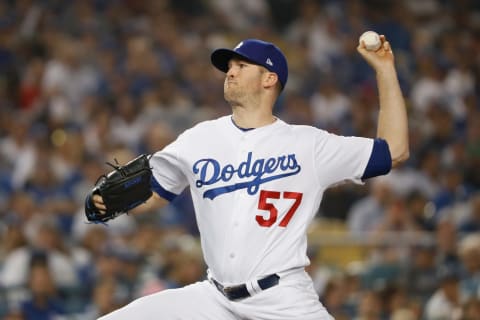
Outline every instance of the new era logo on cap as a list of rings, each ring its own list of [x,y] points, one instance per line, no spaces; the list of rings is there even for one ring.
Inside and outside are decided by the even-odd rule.
[[[243,44],[243,41],[239,43],[234,49],[235,50],[239,49]]]
[[[284,88],[288,78],[288,67],[286,59],[283,53],[278,47],[271,43],[256,39],[247,39],[239,43],[233,50],[224,48],[215,50],[211,55],[211,60],[213,65],[220,70],[224,72],[228,71],[228,61],[235,56],[241,57],[256,64],[263,66],[270,71],[276,73],[282,86],[282,90]]]

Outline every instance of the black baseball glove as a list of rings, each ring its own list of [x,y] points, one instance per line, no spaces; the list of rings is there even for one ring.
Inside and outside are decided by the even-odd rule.
[[[152,173],[149,164],[149,157],[146,155],[142,155],[121,166],[115,165],[107,163],[115,169],[106,175],[102,175],[97,181],[96,185],[86,197],[85,206],[85,213],[88,221],[96,223],[104,223],[134,208],[143,203],[151,197],[152,193],[150,184]],[[92,197],[96,194],[101,196],[106,207],[106,212],[102,213],[93,203]]]

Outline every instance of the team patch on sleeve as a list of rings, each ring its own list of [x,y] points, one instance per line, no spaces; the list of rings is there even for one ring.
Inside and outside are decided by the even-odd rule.
[[[392,161],[390,152],[389,147],[386,141],[379,138],[374,139],[372,151],[367,165],[362,177],[362,181],[363,180],[377,176],[387,174],[391,169],[392,165]]]

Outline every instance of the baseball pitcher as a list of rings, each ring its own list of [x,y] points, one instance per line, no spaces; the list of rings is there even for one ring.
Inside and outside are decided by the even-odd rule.
[[[376,72],[380,108],[376,138],[338,136],[311,126],[291,125],[274,116],[273,105],[287,84],[288,72],[287,60],[279,48],[271,43],[255,39],[244,40],[233,49],[217,49],[211,55],[212,64],[225,74],[224,97],[233,110],[231,115],[198,124],[182,133],[173,143],[152,155],[143,155],[123,166],[114,166],[115,170],[103,177],[86,198],[85,208],[87,219],[94,222],[105,222],[147,201],[159,201],[166,205],[188,186],[192,194],[204,257],[208,270],[205,280],[177,289],[166,290],[139,299],[116,311],[101,318],[102,320],[131,319],[237,320],[244,319],[285,320],[283,319],[326,320],[332,318],[319,300],[310,278],[303,268],[309,264],[307,256],[307,229],[319,207],[323,192],[330,186],[347,181],[359,183],[371,177],[387,174],[393,167],[407,159],[409,155],[406,109],[396,74],[393,54],[389,43],[382,34],[380,48],[374,51],[367,49],[363,40],[356,49]]]

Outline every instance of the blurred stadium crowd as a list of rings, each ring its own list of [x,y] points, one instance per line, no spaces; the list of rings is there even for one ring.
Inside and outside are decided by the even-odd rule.
[[[313,227],[309,253],[313,264],[309,268],[323,303],[337,319],[379,320],[442,319],[480,319],[480,2],[473,0],[338,1],[286,0],[148,0],[71,0],[2,0],[0,8],[0,319],[94,319],[140,296],[160,290],[181,286],[205,278],[194,215],[187,190],[165,209],[143,214],[121,216],[107,226],[85,224],[83,205],[85,195],[101,174],[110,170],[105,161],[124,163],[140,153],[153,153],[172,141],[179,133],[197,122],[230,113],[222,93],[222,75],[211,66],[208,55],[216,47],[231,47],[247,36],[276,42],[289,58],[290,74],[288,86],[277,105],[276,114],[287,122],[317,126],[338,134],[375,137],[378,103],[375,75],[356,52],[359,34],[370,29],[386,35],[394,50],[400,81],[409,108],[411,159],[388,176],[368,181],[365,186],[344,185],[328,190]],[[331,264],[321,258],[332,222],[342,230],[341,243],[362,245],[364,254],[358,262],[343,256],[344,264]]]

